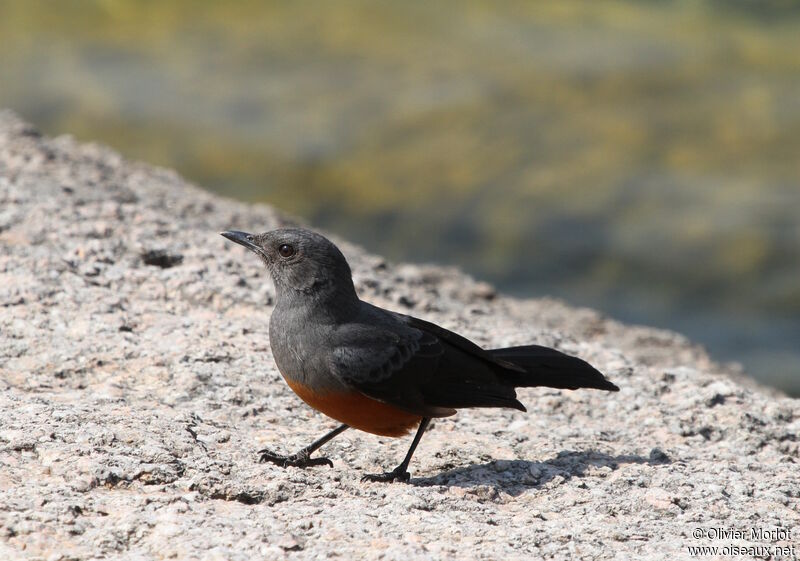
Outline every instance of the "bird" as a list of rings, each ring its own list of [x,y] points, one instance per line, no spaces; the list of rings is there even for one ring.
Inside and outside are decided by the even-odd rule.
[[[613,392],[620,389],[586,361],[538,344],[485,350],[461,335],[426,320],[382,308],[360,299],[355,289],[349,264],[339,248],[323,235],[304,228],[283,228],[256,234],[232,230],[219,234],[255,253],[267,267],[275,287],[275,305],[269,321],[269,340],[275,364],[288,385],[305,403],[342,424],[294,454],[282,455],[267,449],[259,450],[259,460],[285,467],[334,466],[329,457],[311,457],[316,450],[349,428],[387,437],[401,437],[417,429],[404,460],[394,470],[362,476],[364,482],[407,482],[411,478],[407,466],[432,419],[453,416],[458,409],[499,407],[527,411],[516,395],[515,388],[540,386],[562,389],[591,388]]]

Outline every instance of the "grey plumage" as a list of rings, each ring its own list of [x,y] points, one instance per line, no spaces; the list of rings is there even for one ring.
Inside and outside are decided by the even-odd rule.
[[[460,335],[424,320],[379,308],[358,298],[347,261],[337,247],[323,236],[304,229],[280,229],[257,235],[229,231],[222,234],[257,253],[267,266],[276,286],[277,303],[270,319],[270,343],[278,368],[295,390],[307,391],[314,395],[359,394],[424,419],[418,437],[427,424],[426,418],[452,415],[461,407],[506,407],[526,411],[517,399],[515,387],[542,386],[573,389],[585,387],[614,391],[619,389],[588,363],[554,350],[533,345],[503,349],[485,350]]]

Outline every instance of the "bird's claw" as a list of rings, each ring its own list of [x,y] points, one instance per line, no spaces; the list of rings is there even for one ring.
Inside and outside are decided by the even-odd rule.
[[[362,482],[385,482],[389,483],[396,482],[408,482],[410,478],[410,473],[405,469],[400,469],[399,467],[391,471],[378,474],[366,474],[361,479]]]
[[[280,455],[265,449],[259,451],[259,462],[264,463],[269,462],[284,468],[289,467],[294,467],[303,468],[324,465],[333,467],[332,461],[325,457],[310,458],[307,452],[301,452],[290,455]]]

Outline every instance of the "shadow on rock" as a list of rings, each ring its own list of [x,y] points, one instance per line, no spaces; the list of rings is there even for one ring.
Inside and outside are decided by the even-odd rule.
[[[671,459],[658,448],[654,448],[648,457],[636,455],[619,455],[615,456],[594,450],[580,451],[562,451],[554,458],[544,461],[514,460],[498,460],[449,470],[430,477],[412,478],[411,484],[419,486],[453,486],[466,488],[481,487],[490,487],[513,496],[518,495],[529,489],[542,487],[552,481],[564,482],[572,478],[594,477],[589,471],[593,469],[608,468],[613,471],[623,464],[646,464],[654,466],[673,463]],[[605,475],[596,474],[598,478]]]

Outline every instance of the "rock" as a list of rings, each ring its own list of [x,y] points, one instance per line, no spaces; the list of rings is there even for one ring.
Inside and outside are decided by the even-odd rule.
[[[263,231],[294,222],[271,208],[220,199],[190,185],[173,172],[127,161],[106,147],[44,137],[9,112],[0,112],[0,558],[60,559],[177,557],[216,559],[291,558],[427,559],[432,558],[676,558],[695,545],[726,545],[692,538],[691,528],[799,528],[798,464],[799,402],[735,378],[684,337],[667,331],[622,325],[587,309],[575,309],[552,299],[517,301],[450,268],[391,264],[337,239],[351,263],[359,292],[378,305],[406,310],[462,332],[481,345],[501,346],[538,342],[577,354],[596,365],[623,389],[617,394],[530,389],[518,391],[529,412],[473,409],[436,422],[414,456],[411,485],[360,483],[363,473],[394,467],[406,451],[410,438],[392,440],[349,430],[322,449],[336,467],[301,470],[257,463],[257,449],[295,451],[336,425],[299,402],[275,371],[268,342],[268,320],[275,294],[258,260],[217,235],[223,229]]]

